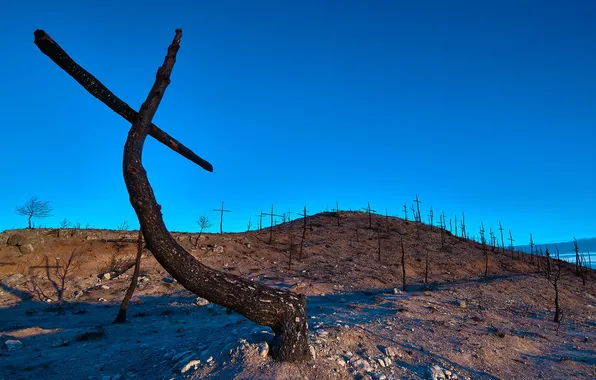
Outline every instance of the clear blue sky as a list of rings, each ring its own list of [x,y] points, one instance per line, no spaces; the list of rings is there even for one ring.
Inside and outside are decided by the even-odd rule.
[[[90,95],[38,50],[32,41],[35,28],[43,29],[83,66],[137,110],[145,98],[176,28],[185,31],[171,82],[154,122],[214,165],[215,172],[208,173],[149,138],[143,159],[169,230],[195,230],[197,217],[206,213],[217,227],[218,215],[210,210],[224,204],[234,212],[225,216],[224,230],[243,231],[249,219],[274,203],[277,211],[297,211],[305,205],[314,212],[333,208],[337,199],[342,209],[365,207],[368,201],[379,211],[397,214],[419,194],[425,216],[430,205],[450,216],[465,210],[469,233],[477,234],[481,219],[487,228],[509,227],[520,245],[532,231],[537,242],[596,236],[595,164],[596,78],[596,2],[590,1],[180,1],[35,1],[3,3],[0,27],[2,37],[2,130],[0,206],[0,230],[26,226],[26,218],[15,215],[14,208],[33,196],[52,202],[53,217],[36,222],[55,227],[63,218],[101,228],[114,228],[123,221],[139,226],[122,179],[122,150],[130,125]]]

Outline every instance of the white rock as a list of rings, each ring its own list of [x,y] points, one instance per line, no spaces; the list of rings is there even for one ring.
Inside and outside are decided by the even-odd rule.
[[[200,360],[190,360],[186,365],[185,364],[181,370],[181,373],[185,373],[186,372],[192,368],[196,370],[200,364]]]
[[[8,351],[15,351],[20,349],[23,347],[23,343],[19,340],[7,340],[5,343],[5,345]]]
[[[195,301],[195,304],[200,307],[205,306],[210,304],[211,303],[207,300],[201,297],[197,297]]]
[[[108,273],[104,273],[101,277],[102,280],[109,280],[111,279],[111,275],[108,271]]]
[[[446,378],[442,368],[437,365],[433,365],[427,369],[426,378],[429,380],[445,380]]]
[[[265,342],[261,343],[260,343],[258,348],[259,352],[259,355],[264,358],[267,357],[267,356],[269,352],[269,345]]]

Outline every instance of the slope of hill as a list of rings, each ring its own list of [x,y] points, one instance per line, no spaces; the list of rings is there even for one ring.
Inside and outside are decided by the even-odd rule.
[[[306,217],[307,229],[301,258],[299,246],[304,220],[299,219],[273,227],[271,245],[269,229],[231,234],[205,234],[199,240],[197,234],[173,233],[177,240],[205,265],[278,287],[288,288],[308,296],[309,336],[315,356],[311,362],[302,364],[274,363],[267,354],[267,343],[272,333],[237,314],[199,300],[168,276],[147,250],[143,256],[140,281],[129,310],[129,324],[111,325],[131,277],[136,232],[89,230],[13,230],[0,233],[0,313],[0,378],[95,378],[127,379],[140,378],[368,379],[429,378],[473,379],[596,378],[596,289],[594,272],[584,287],[570,265],[564,263],[560,289],[564,318],[560,325],[553,322],[553,286],[524,255],[524,260],[512,259],[512,252],[488,252],[488,276],[484,277],[485,259],[481,245],[446,233],[442,249],[440,229],[373,214],[371,229],[366,213],[340,213],[340,227],[335,212]],[[73,251],[79,254],[65,279],[64,310],[58,314],[56,290],[60,288],[56,270]],[[404,244],[407,291],[402,291],[401,238]],[[428,284],[424,284],[428,256]]]

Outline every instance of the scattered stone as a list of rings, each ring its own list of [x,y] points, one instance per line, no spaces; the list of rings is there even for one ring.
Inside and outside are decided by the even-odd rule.
[[[82,333],[77,335],[76,340],[79,341],[86,341],[99,339],[104,336],[104,328],[101,326],[97,326],[88,329]]]
[[[198,306],[201,307],[206,306],[210,304],[210,302],[204,298],[200,297],[197,297],[194,303]]]
[[[340,366],[345,367],[346,367],[346,363],[343,359],[339,358],[338,359],[337,361]]]
[[[385,362],[383,358],[377,358],[377,362],[378,362],[380,366],[384,368],[386,366]]]
[[[163,277],[162,279],[162,283],[163,282],[167,284],[171,284],[175,282],[176,282],[176,280],[172,278],[167,277]]]
[[[467,308],[467,302],[464,300],[457,300],[457,303],[458,307],[463,309]]]
[[[361,358],[360,358],[351,363],[354,368],[361,369],[367,372],[372,372],[373,369],[369,362]]]
[[[316,351],[313,345],[309,345],[309,348],[311,356],[314,359],[316,359]]]
[[[394,288],[393,291],[394,294],[400,294],[402,293],[401,290],[397,289],[399,288]]]
[[[107,285],[102,285],[101,288],[105,290],[109,290],[111,288]]]
[[[55,348],[60,347],[67,346],[71,343],[70,342],[69,340],[62,339],[58,339],[52,343],[52,347]]]
[[[442,368],[437,365],[431,365],[433,366],[427,368],[426,378],[429,380],[446,380],[446,377],[444,373]]]
[[[103,274],[99,277],[103,280],[107,280],[106,281],[111,279],[111,274],[108,272]]]
[[[387,378],[384,374],[378,373],[375,372],[375,373],[370,374],[373,379],[378,380],[386,380]]]
[[[224,247],[222,246],[218,246],[216,245],[213,250],[216,253],[223,253],[224,251]]]
[[[34,248],[32,244],[23,244],[19,246],[19,249],[20,253],[24,254],[33,252],[34,250]]]
[[[104,298],[100,298],[102,297],[98,298],[98,301],[101,302],[106,302],[108,301]]]
[[[269,345],[265,342],[261,343],[260,343],[258,347],[259,355],[264,358],[267,357],[267,356],[269,352]]]
[[[253,248],[251,247],[253,246],[249,243],[245,243],[245,246],[249,249]]]
[[[186,372],[192,368],[192,369],[196,370],[200,364],[201,363],[200,360],[192,360],[182,367],[181,372],[181,373],[185,373]]]
[[[20,349],[23,347],[23,343],[19,340],[7,340],[4,344],[8,351],[15,351]]]
[[[403,355],[402,355],[396,347],[390,346],[389,347],[385,346],[379,346],[380,349],[383,354],[389,357],[397,357],[402,358]]]

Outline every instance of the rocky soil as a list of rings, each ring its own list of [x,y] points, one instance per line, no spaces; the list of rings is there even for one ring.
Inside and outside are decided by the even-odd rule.
[[[173,234],[180,243],[204,264],[273,286],[285,288],[307,295],[312,360],[302,364],[276,363],[268,356],[268,343],[272,337],[271,329],[254,324],[235,312],[211,304],[185,290],[163,270],[148,251],[143,254],[140,280],[128,312],[129,322],[121,325],[112,324],[131,276],[136,247],[134,231],[53,229],[13,230],[0,233],[0,379],[197,379],[201,378],[274,379],[536,379],[596,378],[596,274],[592,272],[585,287],[570,264],[565,264],[560,285],[560,297],[565,316],[561,324],[554,323],[554,288],[527,255],[522,259],[488,248],[488,276],[484,277],[485,257],[480,244],[446,233],[442,249],[439,228],[373,215],[371,229],[366,213],[345,213],[339,215],[328,213],[308,217],[302,257],[299,248],[304,220],[300,219],[274,227],[269,245],[269,229],[233,234]],[[401,238],[404,244],[408,290],[402,290]],[[429,263],[428,284],[424,284],[426,256]],[[74,252],[72,264],[64,276],[64,267]],[[62,276],[65,290],[60,298]]]

